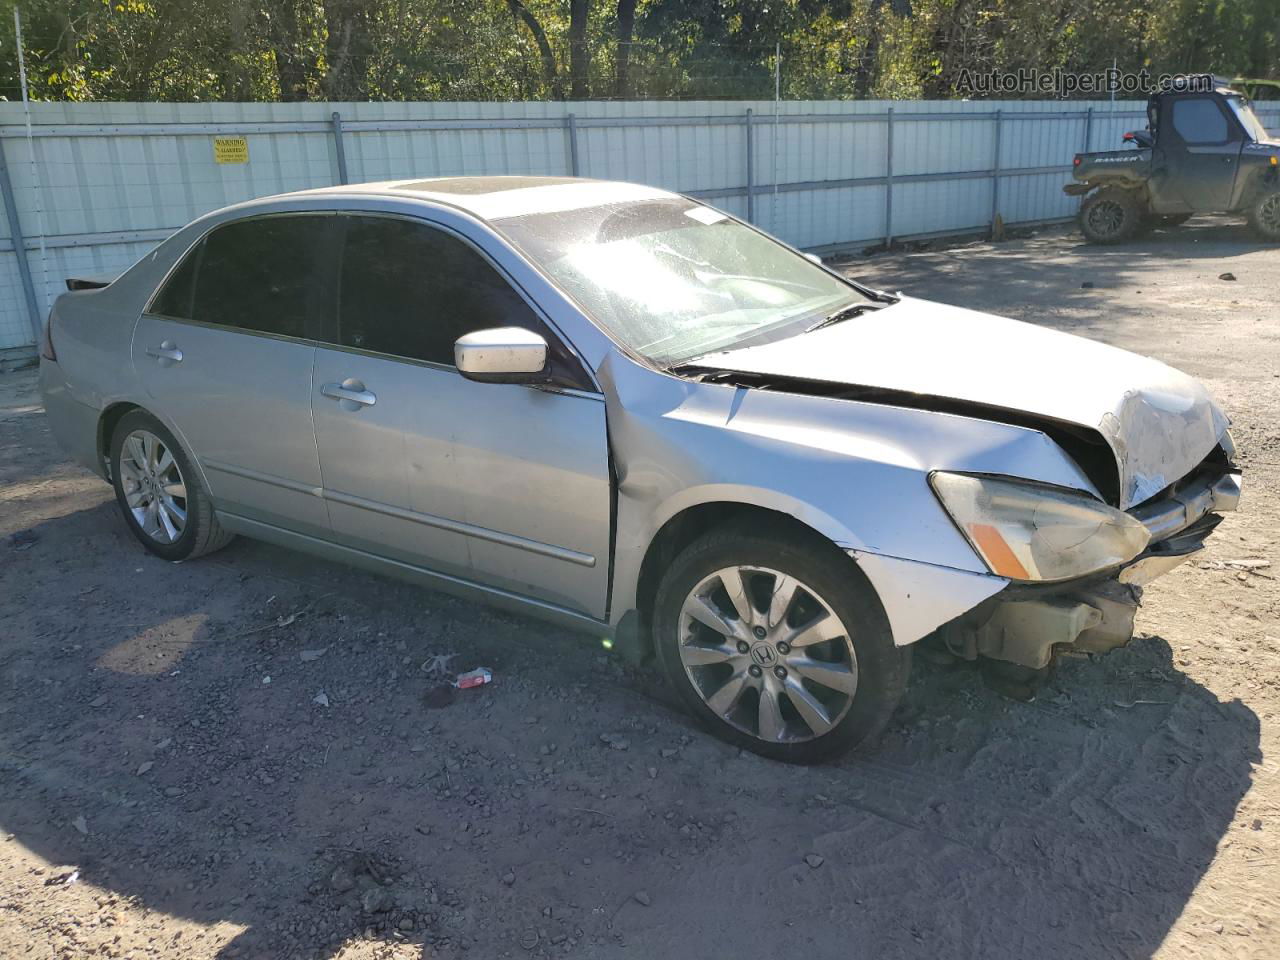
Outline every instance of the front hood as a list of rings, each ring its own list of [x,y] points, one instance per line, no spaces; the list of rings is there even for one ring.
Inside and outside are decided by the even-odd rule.
[[[1110,449],[1116,462],[1122,509],[1142,503],[1188,473],[1209,454],[1229,422],[1200,382],[1155,360],[1086,339],[1005,318],[906,297],[897,304],[809,333],[757,346],[723,352],[699,359],[695,364],[760,375],[881,389],[975,404],[1048,419],[1097,432]]]

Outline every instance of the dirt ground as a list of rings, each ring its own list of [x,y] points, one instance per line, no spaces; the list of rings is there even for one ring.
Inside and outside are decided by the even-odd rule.
[[[1207,219],[1118,249],[1085,248],[1063,230],[1003,243],[889,254],[849,264],[851,273],[887,288],[1018,317],[1154,355],[1206,380],[1231,414],[1246,473],[1244,511],[1227,519],[1204,555],[1150,587],[1133,644],[1106,657],[1066,661],[1034,704],[1013,703],[986,689],[972,667],[941,668],[918,660],[908,696],[879,748],[830,767],[797,770],[741,753],[697,731],[652,677],[627,670],[590,639],[246,540],[202,561],[171,566],[145,553],[126,531],[105,484],[67,462],[48,433],[30,370],[0,378],[0,957],[621,958],[1280,957],[1280,568],[1235,563],[1274,559],[1280,540],[1280,251],[1258,248],[1238,225]],[[452,652],[454,668],[492,667],[493,684],[432,699],[424,662]]]

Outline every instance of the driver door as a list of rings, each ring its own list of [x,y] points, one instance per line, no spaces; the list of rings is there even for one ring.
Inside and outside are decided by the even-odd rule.
[[[416,219],[377,215],[344,215],[336,326],[316,351],[311,404],[324,489],[335,539],[357,549],[601,618],[605,615],[610,539],[610,477],[603,397],[588,391],[472,382],[453,367],[453,342],[464,333],[493,327],[522,326],[541,333],[555,354],[559,342],[529,302],[478,249],[456,234]]]
[[[1188,212],[1210,212],[1227,210],[1230,206],[1243,145],[1243,135],[1236,120],[1228,115],[1217,97],[1175,97],[1168,103],[1166,121],[1162,126],[1161,136],[1167,173]]]

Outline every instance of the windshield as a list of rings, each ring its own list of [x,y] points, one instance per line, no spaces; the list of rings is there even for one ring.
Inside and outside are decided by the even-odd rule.
[[[1256,141],[1269,140],[1269,134],[1247,101],[1242,98],[1228,97],[1227,102],[1243,126],[1248,136]]]
[[[529,214],[497,220],[496,225],[621,343],[657,365],[672,366],[714,351],[789,336],[847,304],[868,301],[856,288],[773,240],[711,208],[680,198],[664,198],[602,205],[577,210]]]

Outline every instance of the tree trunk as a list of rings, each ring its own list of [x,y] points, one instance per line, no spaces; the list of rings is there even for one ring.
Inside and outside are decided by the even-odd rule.
[[[624,99],[630,95],[629,84],[630,49],[633,38],[636,0],[618,0],[616,34],[617,41],[615,87],[614,94],[616,98]]]
[[[245,39],[248,35],[248,11],[241,5],[231,5],[227,12],[228,38],[230,50],[235,55],[222,64],[224,70],[223,91],[227,100],[234,102],[245,102],[253,99],[251,82],[246,66],[247,53],[245,47]]]
[[[570,19],[569,32],[570,54],[570,95],[572,99],[582,100],[589,97],[589,81],[590,51],[586,37],[590,0],[570,0]]]
[[[524,5],[521,0],[506,0],[514,17],[523,22],[530,32],[538,48],[542,64],[544,82],[549,94],[558,99],[562,99],[559,83],[556,61],[545,32],[540,23]]]
[[[266,32],[273,53],[280,99],[285,102],[297,102],[306,100],[308,95],[306,66],[300,54],[299,22],[296,8],[292,0],[276,4],[268,19]]]
[[[323,6],[326,25],[325,56],[326,72],[322,85],[325,98],[329,100],[367,100],[367,73],[369,42],[367,30],[367,18],[361,0],[324,0]]]
[[[877,71],[879,50],[882,34],[882,26],[880,20],[883,0],[872,0],[868,14],[868,39],[862,50],[854,78],[854,99],[867,99],[870,95]]]

